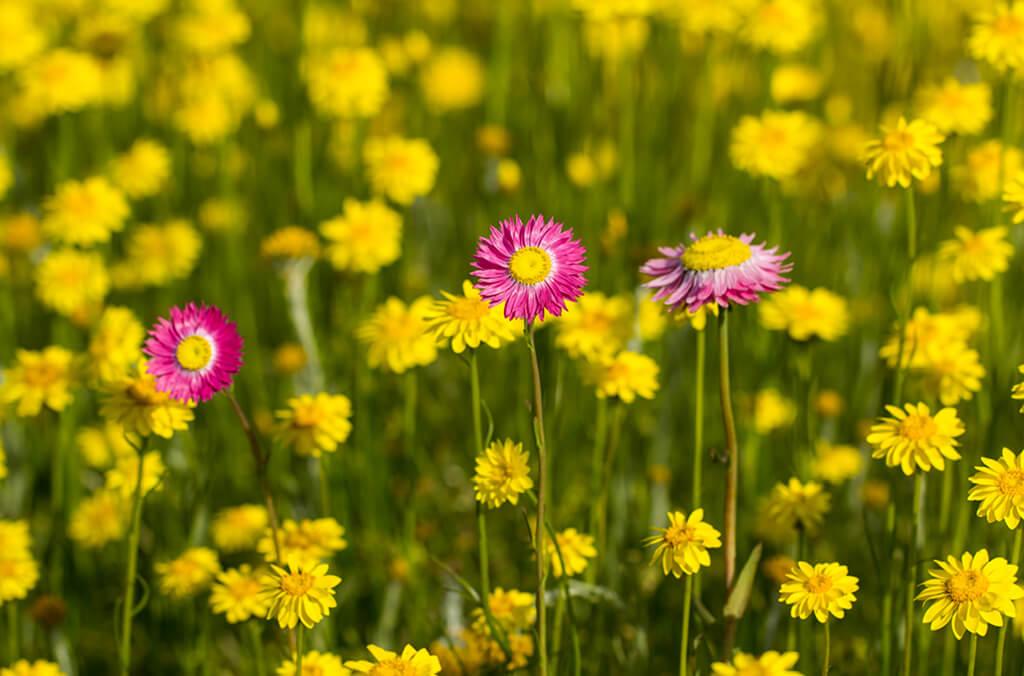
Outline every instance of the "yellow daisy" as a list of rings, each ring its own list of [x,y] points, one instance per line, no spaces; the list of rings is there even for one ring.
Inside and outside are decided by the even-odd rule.
[[[871,429],[866,441],[874,447],[872,458],[885,458],[886,466],[900,468],[908,477],[917,470],[930,471],[933,467],[941,471],[945,469],[945,459],[957,460],[961,457],[955,448],[959,445],[955,438],[964,434],[964,428],[954,408],[943,408],[933,416],[928,406],[922,403],[917,404],[907,403],[903,409],[888,404],[885,409],[893,417],[881,418]]]
[[[533,482],[530,477],[529,454],[523,450],[523,445],[507,439],[503,441],[493,441],[476,459],[476,471],[473,479],[476,500],[492,509],[499,507],[506,502],[516,506],[520,495],[533,487]]]
[[[595,363],[586,365],[586,380],[596,386],[598,398],[616,397],[626,404],[633,403],[638,396],[645,399],[653,399],[659,387],[658,376],[660,369],[656,362],[648,356],[638,353],[625,350],[612,357],[604,357]]]
[[[338,270],[373,274],[397,260],[401,254],[402,216],[378,200],[362,202],[347,198],[344,203],[342,215],[323,222],[319,226],[320,232],[326,240],[325,256],[334,268]]]
[[[484,69],[477,55],[461,47],[444,47],[435,52],[423,68],[420,75],[420,86],[427,104],[433,111],[444,112],[469,108],[478,104],[482,99],[486,82]]]
[[[430,297],[421,296],[408,305],[396,297],[389,298],[375,310],[371,317],[357,328],[357,337],[368,346],[367,359],[371,368],[383,367],[394,373],[402,373],[411,368],[432,363],[437,357],[437,346],[426,320],[433,302]]]
[[[385,196],[397,204],[408,206],[418,197],[425,196],[433,189],[439,165],[439,158],[425,139],[407,139],[396,136],[385,137],[373,137],[367,140],[363,149],[364,159],[369,180],[375,194]]]
[[[818,338],[827,341],[834,341],[846,334],[849,317],[846,299],[824,288],[810,289],[794,284],[765,298],[758,306],[761,325],[768,330],[786,331],[792,340],[803,341]]]
[[[4,370],[0,390],[0,403],[15,404],[15,413],[20,417],[38,416],[44,406],[55,412],[60,412],[71,403],[73,397],[69,390],[77,380],[73,353],[61,347],[51,346],[39,351],[17,350],[15,354],[15,365]]]
[[[783,395],[774,386],[758,390],[753,401],[754,425],[757,432],[762,435],[767,434],[773,431],[790,427],[796,419],[797,410],[794,402]]]
[[[825,515],[831,508],[831,498],[822,485],[814,481],[803,483],[795,478],[790,478],[788,482],[776,484],[769,498],[766,510],[767,516],[785,530],[798,529],[812,535],[816,534],[822,525]]]
[[[45,215],[42,225],[44,233],[52,240],[61,244],[91,246],[109,241],[112,233],[122,230],[130,209],[122,193],[103,177],[92,177],[82,181],[70,180],[59,185],[55,194],[47,199],[44,204]]]
[[[349,676],[352,672],[344,666],[340,657],[330,653],[313,650],[303,654],[301,676]],[[296,660],[289,659],[284,661],[276,670],[276,676],[296,676]]]
[[[1014,246],[1007,241],[1008,229],[1001,226],[974,231],[962,226],[956,226],[954,230],[955,239],[942,241],[939,251],[940,256],[950,263],[954,278],[958,282],[981,280],[990,281],[999,273],[1006,271],[1014,252]]]
[[[317,259],[320,253],[320,243],[315,232],[294,224],[275,230],[262,240],[260,248],[261,257],[272,260]]]
[[[812,463],[812,474],[834,485],[841,484],[859,474],[863,468],[864,460],[861,452],[857,447],[846,445],[835,445],[820,439],[816,445],[815,457]]]
[[[708,549],[721,547],[720,532],[703,520],[704,514],[703,509],[696,509],[688,515],[678,511],[668,513],[669,527],[655,529],[661,533],[647,538],[644,543],[649,546],[656,546],[652,559],[652,565],[660,561],[663,572],[666,576],[672,574],[678,579],[684,574],[691,575],[697,573],[701,566],[710,566],[710,558]]]
[[[333,518],[305,519],[298,522],[287,518],[278,529],[278,534],[282,560],[287,561],[291,560],[307,568],[311,567],[316,563],[327,559],[337,552],[347,548],[348,544],[344,537],[345,528]],[[263,554],[268,562],[275,562],[276,554],[273,539],[273,534],[268,528],[257,544],[257,551]]]
[[[859,588],[859,579],[849,575],[847,567],[838,563],[821,563],[812,565],[801,560],[787,575],[787,582],[781,585],[779,600],[791,606],[790,614],[794,618],[806,619],[813,614],[820,623],[826,622],[831,615],[841,620],[856,599],[854,594]]]
[[[130,199],[139,199],[155,195],[163,189],[170,175],[171,164],[170,155],[166,147],[151,138],[140,138],[135,141],[130,148],[112,161],[110,172],[115,183]]]
[[[138,481],[139,458],[135,452],[128,455],[120,456],[113,467],[105,473],[105,488],[118,493],[123,500],[129,501],[133,499]],[[143,496],[158,488],[163,478],[165,467],[158,451],[152,451],[145,454],[142,467],[143,474],[141,487]]]
[[[60,668],[58,664],[43,660],[38,660],[31,662],[23,659],[14,663],[6,668],[0,669],[0,676],[64,676],[64,673]]]
[[[889,187],[899,186],[909,189],[912,179],[923,180],[929,177],[933,168],[942,164],[942,153],[939,146],[946,137],[932,124],[919,119],[908,122],[901,116],[895,126],[881,125],[882,138],[869,141],[864,152],[864,161],[867,167],[867,178],[870,180],[877,177],[879,182]]]
[[[589,560],[597,556],[597,551],[594,545],[594,540],[592,536],[580,533],[574,528],[568,528],[557,533],[553,543],[549,537],[545,535],[546,554],[553,573],[556,578],[564,574],[571,576],[581,573],[587,568]]]
[[[978,13],[968,43],[969,52],[975,58],[988,63],[1000,72],[1010,69],[1017,69],[1024,65],[1024,7],[1014,3],[999,3],[987,11]]]
[[[118,493],[102,489],[79,502],[72,513],[68,527],[68,534],[71,539],[86,549],[100,548],[110,542],[118,541],[125,535],[128,519],[128,512],[126,503]]]
[[[999,140],[988,140],[969,150],[963,163],[952,167],[950,176],[953,187],[965,201],[983,203],[1000,198],[1000,192],[1010,180],[1014,176],[1024,167],[1024,153],[1015,147],[1004,148]]]
[[[748,115],[743,117],[732,131],[729,152],[733,165],[754,176],[763,176],[779,180],[793,177],[807,164],[812,150],[821,142],[822,126],[820,122],[805,113],[768,110],[757,117]]]
[[[504,315],[504,304],[491,305],[480,297],[480,293],[468,279],[462,282],[462,296],[457,296],[441,290],[444,300],[435,300],[424,317],[440,346],[449,345],[454,353],[461,354],[468,348],[476,349],[483,343],[494,349],[515,340],[523,331],[523,321],[506,319]]]
[[[946,346],[943,350],[930,353],[927,363],[923,368],[924,382],[926,390],[936,396],[944,406],[954,406],[965,400],[973,399],[973,394],[981,390],[982,380],[987,372],[980,362],[980,354],[962,343],[954,342]]]
[[[100,412],[106,419],[122,426],[126,432],[145,437],[153,435],[168,439],[177,431],[183,431],[194,418],[193,405],[172,398],[166,393],[156,389],[155,377],[148,372],[144,361],[140,361],[134,370],[117,379],[102,385],[103,398],[101,403]]]
[[[298,455],[320,457],[322,452],[331,453],[336,452],[338,445],[346,442],[352,427],[350,420],[352,409],[350,400],[343,395],[318,393],[314,395],[306,394],[288,399],[287,408],[275,412],[278,419],[278,436],[285,445],[292,448]]]
[[[307,85],[310,101],[319,112],[332,117],[353,118],[369,118],[378,113],[390,94],[388,75],[384,62],[375,50],[365,47],[350,48],[337,47],[314,54],[304,61],[302,71]]]
[[[216,581],[211,587],[210,604],[212,611],[216,614],[224,614],[228,623],[234,624],[246,621],[252,617],[265,618],[268,610],[270,601],[265,594],[262,582],[265,572],[258,570],[254,571],[248,564],[243,564],[236,568],[228,569],[217,574]]]
[[[307,628],[312,628],[331,612],[337,605],[334,588],[341,582],[341,578],[328,574],[328,564],[316,564],[305,566],[291,558],[284,568],[272,564],[270,573],[263,578],[264,591],[270,603],[266,616],[267,620],[275,618],[282,629],[292,629],[300,622]]]
[[[438,658],[425,649],[416,649],[410,645],[406,645],[400,655],[371,644],[367,648],[375,662],[363,660],[349,661],[344,665],[354,672],[371,676],[435,676],[441,672],[441,666]]]
[[[117,306],[110,306],[105,308],[93,329],[88,348],[89,362],[89,369],[96,380],[108,382],[125,376],[142,357],[141,345],[146,335],[145,329],[130,309]]]
[[[174,281],[186,279],[191,275],[199,258],[203,241],[200,235],[190,221],[183,219],[173,219],[163,223],[139,225],[130,231],[125,248],[127,256],[127,263],[135,273],[135,280],[138,285],[147,286],[165,286]]]
[[[0,553],[0,605],[15,600],[24,599],[37,584],[39,577],[39,566],[28,550],[5,550]]]
[[[934,561],[940,568],[929,570],[930,579],[922,584],[923,589],[915,599],[932,603],[925,611],[923,620],[934,632],[951,623],[955,638],[960,639],[967,632],[980,636],[986,636],[989,625],[1003,627],[1003,616],[1012,618],[1016,616],[1014,601],[1024,598],[1024,590],[1017,585],[1017,566],[1010,564],[1002,557],[991,559],[987,550],[983,549],[973,554],[966,552],[959,559],[949,555],[946,561]]]
[[[255,548],[260,539],[264,534],[269,522],[268,512],[265,506],[254,504],[243,504],[223,509],[216,514],[211,525],[211,535],[216,546],[225,553],[232,553]]]
[[[35,273],[36,295],[44,305],[65,316],[71,316],[99,307],[108,293],[110,286],[110,278],[106,267],[100,255],[92,252],[84,252],[70,249],[52,251],[41,261]]]
[[[1011,529],[1017,528],[1024,516],[1024,450],[1018,455],[1009,449],[1004,447],[998,460],[985,457],[981,458],[983,465],[974,468],[979,471],[968,479],[973,485],[968,494],[968,500],[980,502],[977,515],[985,518],[988,523],[1003,521]]]
[[[491,616],[507,633],[527,630],[534,625],[536,618],[536,598],[534,594],[512,589],[506,590],[497,586],[488,597],[488,605]],[[474,619],[473,626],[478,633],[489,635],[489,628],[486,617],[481,608],[476,608],[473,612]]]
[[[1004,188],[1002,199],[1006,203],[1005,210],[1013,212],[1012,221],[1016,224],[1024,222],[1024,171],[1015,173],[1008,181]]]
[[[565,350],[570,357],[594,360],[612,356],[624,348],[632,333],[633,321],[631,302],[628,296],[608,296],[599,292],[585,294],[574,304],[555,320],[557,331],[555,345]]]
[[[982,133],[992,117],[991,89],[986,82],[962,83],[954,77],[947,77],[942,83],[923,86],[916,94],[917,108],[921,118],[933,124],[943,133],[956,133],[964,135],[974,135]]]
[[[737,651],[730,662],[714,662],[711,667],[713,676],[801,676],[800,672],[791,669],[799,659],[798,653],[791,651],[781,653],[774,651],[769,651],[757,656]]]
[[[175,559],[155,564],[155,571],[160,576],[159,585],[162,593],[176,599],[191,597],[209,587],[215,577],[221,569],[216,551],[205,547],[194,547],[187,550]]]
[[[763,49],[779,55],[791,54],[804,48],[817,37],[822,25],[822,16],[821,9],[815,0],[760,0],[759,2],[739,4],[741,13],[750,13],[740,37],[755,48]]]

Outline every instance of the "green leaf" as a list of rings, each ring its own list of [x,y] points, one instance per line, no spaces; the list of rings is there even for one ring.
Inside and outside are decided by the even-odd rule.
[[[738,619],[742,617],[747,607],[757,568],[762,552],[762,546],[760,542],[752,551],[741,571],[731,592],[725,604],[724,611],[724,616]]]

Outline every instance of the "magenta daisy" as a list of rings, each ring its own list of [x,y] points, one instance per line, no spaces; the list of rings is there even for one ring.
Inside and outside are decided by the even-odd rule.
[[[504,312],[507,319],[543,320],[545,312],[558,317],[564,309],[566,301],[574,301],[582,295],[586,280],[584,273],[587,269],[584,263],[586,252],[580,241],[573,239],[573,232],[552,219],[545,222],[543,215],[532,216],[526,224],[517,216],[501,221],[499,228],[491,227],[489,236],[481,237],[474,258],[472,275],[478,279],[478,288],[482,297],[492,306],[505,302]]]
[[[150,332],[143,351],[149,356],[148,370],[156,379],[155,387],[177,400],[201,402],[209,400],[215,393],[231,386],[233,376],[241,368],[243,341],[235,325],[216,307],[189,303],[183,308],[171,307],[170,319],[160,318]]]
[[[681,244],[675,247],[662,247],[658,250],[666,257],[650,259],[641,268],[642,273],[651,277],[644,285],[656,291],[652,299],[662,301],[673,309],[684,308],[693,313],[710,302],[727,309],[732,303],[744,305],[757,300],[759,293],[778,291],[788,280],[781,275],[792,270],[792,264],[784,262],[790,253],[777,254],[777,246],[769,249],[763,244],[753,244],[754,234],[744,234],[737,237],[725,234],[720,230],[698,238],[692,234],[690,245]]]

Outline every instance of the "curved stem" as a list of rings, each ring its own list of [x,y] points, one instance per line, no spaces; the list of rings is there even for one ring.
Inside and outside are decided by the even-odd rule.
[[[1003,671],[1005,642],[1008,623],[1004,622],[1003,626],[999,630],[997,642],[994,676],[1001,676]],[[1014,532],[1014,538],[1011,559],[1011,564],[1018,565],[1020,559],[1022,544],[1022,535],[1024,535],[1024,530],[1017,528]]]
[[[680,655],[679,672],[680,676],[687,676],[688,662],[688,650],[689,630],[692,600],[695,575],[688,575],[686,579],[684,595]]]
[[[735,576],[736,558],[737,502],[737,489],[739,477],[739,455],[731,397],[730,382],[728,325],[728,309],[721,311],[719,318],[719,343],[720,351],[719,360],[720,396],[728,462],[726,475],[724,521],[724,546],[726,599],[732,590]],[[727,617],[725,626],[724,655],[731,655],[736,629],[736,618]]]
[[[921,517],[920,504],[924,478],[923,473],[919,472],[915,475],[914,483],[911,527],[907,549],[906,573],[906,595],[903,668],[903,676],[910,676],[912,665],[912,651],[914,631],[914,594],[916,582],[916,565],[919,522]]]
[[[142,506],[144,497],[143,490],[145,449],[146,445],[144,441],[137,450],[138,457],[136,481],[133,496],[133,503],[128,546],[128,557],[126,569],[122,615],[120,658],[120,673],[124,676],[130,675],[131,655],[132,622],[135,608],[135,583],[137,575],[138,551],[140,535]]]
[[[528,350],[530,354],[534,394],[534,428],[538,449],[538,496],[535,531],[534,535],[536,556],[537,591],[538,643],[539,673],[543,676],[547,676],[546,600],[545,594],[547,567],[544,542],[544,533],[547,484],[547,457],[543,415],[542,385],[535,341],[535,325],[530,324],[526,332]]]

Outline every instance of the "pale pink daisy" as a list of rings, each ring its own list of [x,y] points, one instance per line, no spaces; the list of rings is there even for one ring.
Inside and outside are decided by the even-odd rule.
[[[217,307],[189,303],[183,308],[171,307],[170,319],[160,318],[155,326],[151,329],[143,350],[150,358],[147,369],[156,379],[155,387],[177,400],[199,402],[207,401],[216,393],[231,386],[234,374],[241,368],[243,341],[235,325]]]
[[[776,247],[766,248],[765,244],[753,244],[754,234],[744,234],[737,237],[725,234],[721,229],[699,238],[691,234],[692,243],[658,249],[665,258],[649,259],[639,271],[652,278],[644,285],[656,291],[652,299],[662,302],[674,310],[682,308],[694,313],[704,305],[713,303],[725,309],[733,304],[743,305],[756,301],[760,293],[777,291],[789,280],[781,275],[792,270],[792,264],[784,262],[790,253],[779,254]]]
[[[552,219],[545,222],[543,215],[533,215],[524,226],[518,215],[500,222],[500,228],[491,227],[489,236],[481,237],[474,258],[472,275],[478,279],[477,287],[483,299],[493,306],[505,302],[504,313],[507,319],[522,319],[529,323],[535,320],[543,320],[545,312],[558,317],[564,309],[566,301],[574,301],[581,296],[586,282],[585,249],[579,241],[573,239],[573,232]]]

